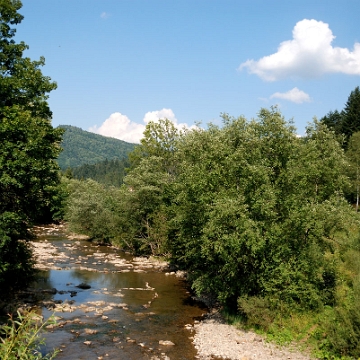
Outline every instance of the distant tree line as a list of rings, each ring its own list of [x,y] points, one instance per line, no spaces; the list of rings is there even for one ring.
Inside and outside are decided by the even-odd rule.
[[[92,179],[102,184],[110,186],[122,186],[124,178],[126,174],[126,170],[130,165],[130,161],[126,158],[123,159],[119,159],[107,160],[94,164],[86,164],[73,168],[68,168],[62,173],[67,177],[81,180]]]

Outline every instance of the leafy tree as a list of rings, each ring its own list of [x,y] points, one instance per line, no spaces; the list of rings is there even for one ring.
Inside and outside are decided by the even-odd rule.
[[[187,134],[179,145],[179,156],[182,170],[174,184],[176,196],[173,202],[175,217],[173,221],[177,230],[169,242],[174,261],[189,270],[189,276],[196,291],[200,293],[209,291],[216,294],[220,300],[233,305],[238,298],[253,297],[267,298],[274,307],[282,303],[303,308],[315,308],[333,302],[336,277],[334,267],[326,261],[326,254],[332,252],[334,244],[330,240],[334,230],[341,227],[341,214],[349,208],[342,202],[341,192],[346,180],[343,174],[345,163],[344,155],[333,135],[327,128],[316,123],[310,128],[306,139],[297,139],[294,127],[285,121],[277,109],[261,110],[257,121],[248,121],[242,117],[235,119],[224,114],[224,125],[222,129],[212,125],[208,129]],[[336,215],[332,209],[345,208]]]
[[[48,93],[56,88],[56,83],[51,82],[49,77],[44,76],[39,68],[45,64],[45,60],[42,56],[39,61],[32,61],[28,57],[24,57],[23,53],[28,47],[24,42],[16,43],[14,39],[16,29],[10,26],[20,24],[24,17],[17,12],[23,4],[18,0],[0,0],[0,46],[1,50],[0,57],[0,69],[1,73],[0,80],[0,116],[4,115],[3,111],[7,108],[17,105],[21,106],[22,110],[28,110],[32,116],[48,119],[51,119],[51,112],[46,101]]]
[[[166,209],[168,188],[172,181],[171,177],[163,168],[163,158],[152,156],[141,160],[140,164],[135,168],[126,176],[125,181],[126,186],[123,187],[120,215],[119,216],[121,220],[119,226],[122,230],[121,238],[125,241],[127,246],[132,248],[133,251],[156,255],[164,253],[167,236],[167,220],[168,218]]]
[[[129,173],[124,179],[123,200],[122,222],[119,227],[124,230],[121,236],[126,242],[128,246],[132,244],[134,250],[154,254],[162,254],[166,251],[166,247],[169,218],[168,210],[172,199],[171,189],[178,171],[178,165],[176,157],[178,142],[182,134],[169,119],[161,119],[157,122],[149,122],[146,127],[141,145],[135,148],[129,155],[131,166]]]
[[[31,273],[31,253],[24,242],[18,240],[28,238],[28,229],[33,221],[48,219],[48,213],[58,211],[54,207],[54,200],[57,196],[57,187],[59,182],[58,167],[55,160],[60,151],[59,145],[61,138],[62,130],[54,130],[50,123],[51,115],[46,99],[48,92],[56,88],[56,84],[51,82],[49,78],[42,75],[40,68],[44,63],[43,58],[38,61],[33,61],[23,56],[23,51],[28,48],[23,42],[16,44],[14,40],[15,29],[10,26],[19,24],[23,18],[18,12],[21,6],[21,2],[16,0],[0,0],[0,150],[0,287],[7,285],[17,286],[26,280],[26,275]]]
[[[94,240],[108,243],[114,239],[116,231],[116,222],[115,220],[117,204],[117,189],[113,188],[107,188],[93,180],[89,179],[85,181],[72,180],[66,180],[68,184],[67,188],[70,194],[67,200],[65,219],[69,222],[69,229],[75,232],[87,235]]]
[[[158,122],[150,122],[146,127],[141,145],[137,146],[129,156],[131,160],[131,167],[124,180],[124,185],[119,188],[103,186],[93,180],[79,181],[70,181],[68,202],[65,218],[69,221],[71,229],[89,235],[92,239],[104,240],[128,249],[136,253],[151,254],[163,254],[166,250],[168,226],[168,209],[172,199],[171,186],[175,180],[176,166],[176,159],[175,155],[180,134],[171,121],[165,119]],[[105,160],[102,164],[88,165],[73,169],[74,176],[92,177],[105,182],[107,167],[119,164],[119,160],[109,161]],[[104,171],[102,175],[95,171]],[[124,160],[120,164],[125,164]]]
[[[175,126],[173,122],[168,119],[161,119],[157,122],[150,121],[146,127],[144,132],[144,136],[141,140],[141,145],[135,148],[133,152],[128,155],[131,163],[131,168],[135,168],[140,162],[142,158],[150,157],[153,156],[162,158],[162,161],[164,170],[170,174],[175,174],[175,168],[174,157],[177,147],[177,142],[183,132],[178,130]]]

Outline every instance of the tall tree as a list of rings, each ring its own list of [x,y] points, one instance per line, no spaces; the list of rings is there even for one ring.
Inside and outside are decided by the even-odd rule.
[[[348,161],[349,161],[349,165],[347,173],[351,181],[351,187],[350,191],[351,201],[355,201],[356,205],[355,204],[357,213],[359,208],[360,186],[360,130],[351,136],[346,154]]]
[[[336,111],[331,111],[322,118],[321,121],[329,128],[333,130],[336,134],[340,134],[342,131],[343,112],[339,112],[338,110],[334,110]]]
[[[171,201],[170,189],[172,184],[176,178],[177,170],[177,163],[176,154],[179,140],[181,137],[182,132],[175,127],[174,123],[167,119],[161,119],[157,122],[149,122],[145,128],[144,135],[140,145],[133,152],[129,154],[132,168],[124,180],[126,187],[124,194],[124,206],[132,211],[124,211],[128,216],[122,216],[122,223],[121,228],[127,228],[127,235],[122,235],[123,239],[128,238],[128,244],[134,244],[134,248],[137,250],[147,251],[153,254],[158,254],[164,251],[168,227],[168,206]]]
[[[22,42],[18,43],[13,39],[16,31],[12,26],[20,23],[24,17],[17,12],[23,6],[19,0],[0,0],[0,158],[0,288],[11,281],[11,285],[18,285],[27,278],[23,275],[31,273],[31,253],[24,242],[18,240],[27,238],[28,234],[27,230],[34,220],[44,219],[46,212],[51,211],[59,182],[58,167],[55,160],[59,153],[62,130],[55,130],[51,124],[51,112],[47,103],[48,93],[56,88],[56,84],[50,81],[49,77],[43,76],[39,66],[44,65],[44,58],[34,62],[22,54],[29,47]]]
[[[357,86],[350,94],[343,110],[340,112],[337,110],[331,111],[320,120],[323,123],[329,128],[334,131],[343,147],[345,149],[348,147],[349,140],[353,133],[360,131],[360,90]]]
[[[162,161],[164,170],[170,174],[174,174],[175,170],[175,154],[177,147],[177,143],[180,137],[183,132],[176,128],[173,122],[168,119],[159,119],[159,122],[149,122],[146,127],[144,133],[144,137],[140,140],[141,143],[129,156],[131,163],[131,168],[136,167],[140,162],[142,158],[153,156],[162,158]]]
[[[347,144],[350,138],[355,132],[360,131],[360,90],[357,86],[350,94],[344,108],[343,113],[342,127],[341,130],[345,136]]]

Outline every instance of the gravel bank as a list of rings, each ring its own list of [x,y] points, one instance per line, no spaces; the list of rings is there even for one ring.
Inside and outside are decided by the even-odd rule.
[[[194,340],[194,344],[198,352],[198,359],[207,360],[217,358],[236,360],[265,360],[269,359],[274,360],[309,360],[313,358],[295,351],[288,348],[281,348],[273,344],[265,342],[263,338],[252,332],[246,332],[239,330],[232,326],[225,324],[219,314],[213,314],[203,321],[194,325],[195,333]]]

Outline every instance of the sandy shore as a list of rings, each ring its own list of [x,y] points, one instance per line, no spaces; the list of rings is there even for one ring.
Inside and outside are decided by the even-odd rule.
[[[198,359],[207,360],[217,358],[231,360],[265,360],[269,359],[274,360],[307,360],[314,359],[309,356],[288,348],[283,348],[267,342],[260,336],[252,332],[245,332],[237,329],[233,326],[225,324],[220,315],[216,312],[205,319],[205,320],[195,324],[194,327],[195,334],[193,342],[198,352]]]

